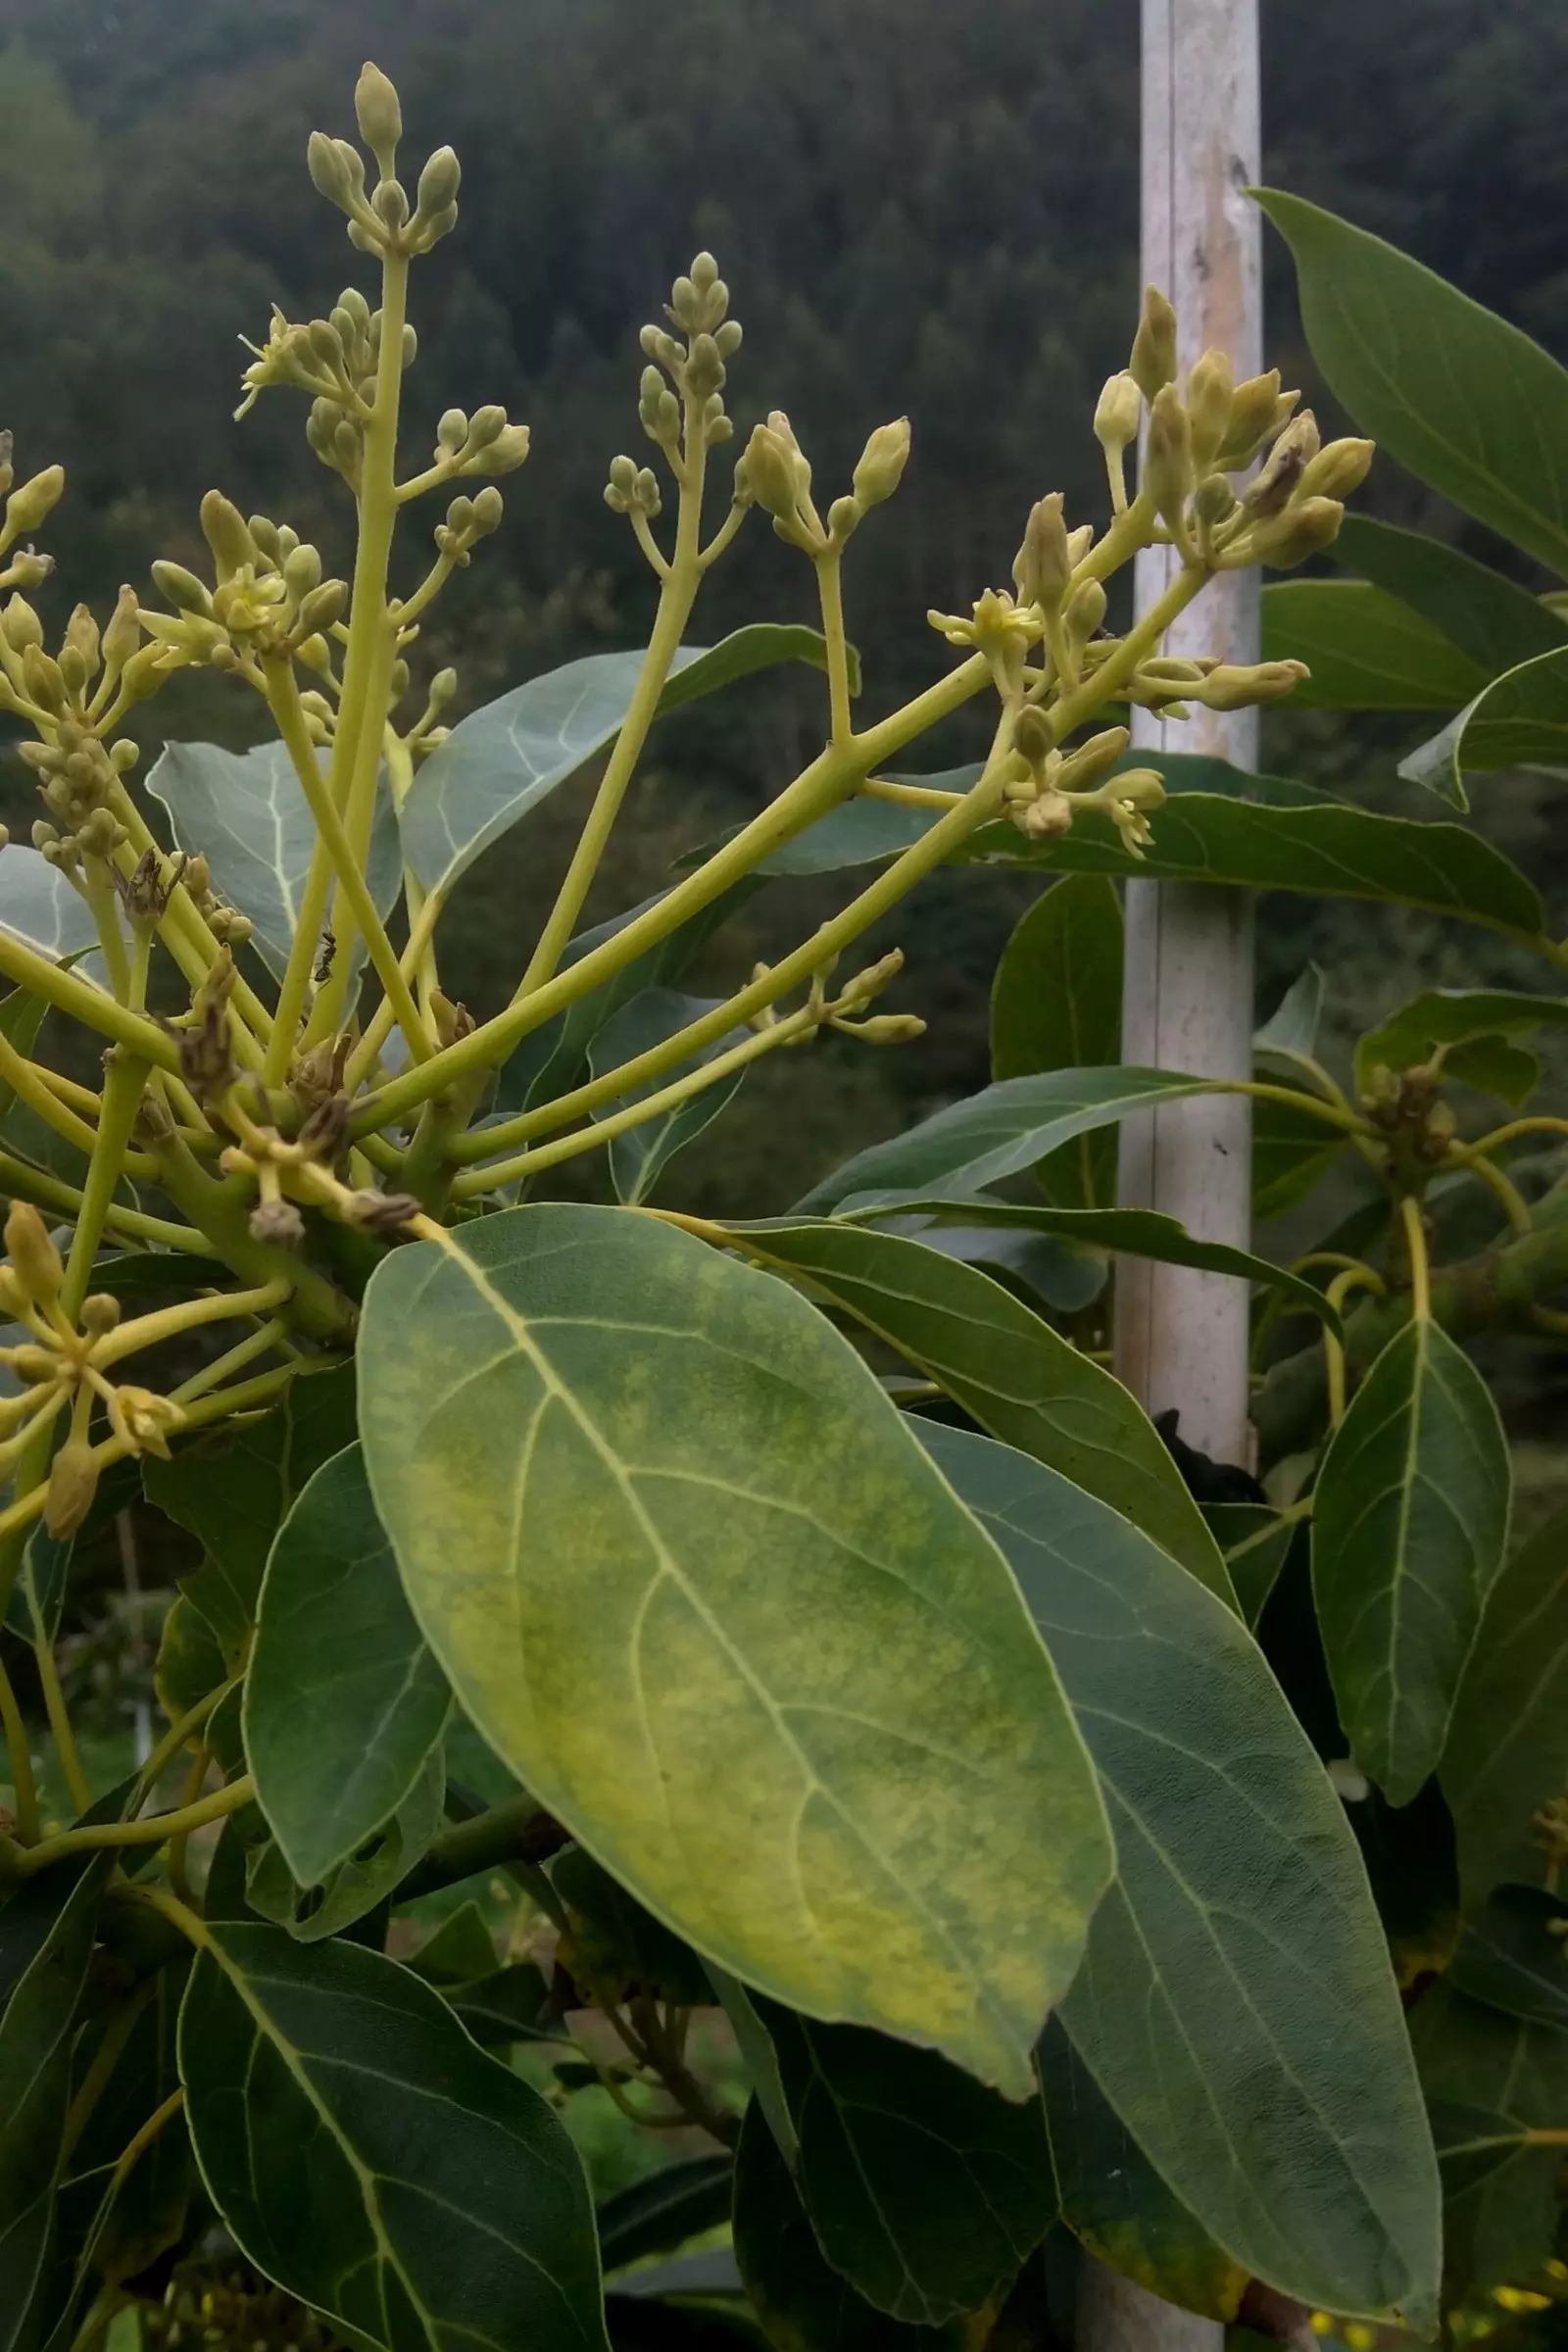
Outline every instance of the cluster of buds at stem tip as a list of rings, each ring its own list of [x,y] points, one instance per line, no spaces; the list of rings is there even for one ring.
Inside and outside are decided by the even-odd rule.
[[[456,407],[445,412],[439,421],[433,464],[443,479],[466,475],[498,478],[516,470],[526,461],[530,448],[530,430],[526,425],[511,422],[503,406],[490,403],[469,416]]]
[[[102,631],[88,607],[77,605],[53,655],[48,651],[40,616],[19,591],[0,610],[0,706],[23,717],[37,739],[19,746],[20,756],[35,771],[47,812],[33,827],[34,845],[60,869],[74,872],[87,857],[112,860],[127,837],[115,812],[121,779],[137,760],[137,746],[128,739],[106,741],[126,706],[158,682],[142,674],[149,667],[133,591],[123,588],[113,615]]]
[[[926,1022],[914,1014],[868,1014],[866,1010],[904,969],[904,951],[894,950],[858,973],[831,997],[827,987],[838,958],[831,958],[812,975],[806,1004],[796,1016],[781,1016],[776,1006],[769,1005],[752,1018],[751,1027],[764,1032],[793,1017],[799,1032],[785,1041],[789,1045],[808,1043],[827,1027],[868,1045],[885,1046],[911,1042],[925,1034]],[[760,978],[767,967],[760,963],[754,969],[753,979]]]
[[[53,465],[14,488],[13,434],[7,430],[0,432],[0,495],[5,497],[4,516],[0,523],[0,557],[11,551],[18,541],[42,526],[63,494],[66,479],[63,466]],[[35,553],[29,542],[0,574],[0,587],[24,588],[40,584],[54,569],[53,558]]]
[[[363,67],[354,97],[360,136],[376,161],[378,176],[374,187],[368,187],[365,160],[352,142],[317,131],[309,139],[307,155],[311,178],[318,191],[347,216],[349,239],[363,252],[413,257],[426,252],[456,225],[461,173],[458,158],[450,146],[439,147],[428,159],[420,172],[412,209],[406,188],[395,175],[396,153],[402,137],[401,108],[394,85],[380,69],[368,62]]]
[[[167,1459],[169,1435],[185,1417],[175,1402],[139,1387],[114,1384],[107,1376],[111,1363],[129,1350],[118,1301],[105,1294],[87,1297],[74,1325],[61,1303],[65,1268],[40,1213],[28,1203],[14,1201],[4,1225],[6,1262],[0,1269],[0,1310],[30,1336],[0,1351],[0,1361],[21,1385],[20,1394],[0,1400],[0,1470],[10,1473],[29,1442],[45,1434],[63,1409],[72,1406],[71,1433],[52,1460],[44,1507],[45,1527],[56,1538],[71,1534],[83,1520],[95,1494],[101,1466],[87,1434],[94,1402],[104,1403],[112,1432],[127,1453],[156,1452]]]
[[[710,252],[697,254],[688,272],[676,277],[665,312],[666,325],[654,321],[641,328],[640,343],[646,362],[639,387],[639,420],[647,437],[662,451],[678,482],[688,480],[699,456],[732,437],[734,427],[723,401],[728,363],[742,347],[742,324],[728,316],[729,290]],[[647,509],[629,502],[615,511],[647,514]],[[612,470],[612,488],[618,487],[616,467]]]
[[[1124,461],[1147,417],[1140,485],[1142,497],[1185,564],[1210,570],[1255,564],[1290,569],[1333,543],[1343,518],[1344,501],[1363,481],[1375,450],[1371,442],[1348,437],[1324,445],[1310,412],[1298,413],[1298,393],[1282,391],[1277,369],[1237,382],[1227,356],[1214,348],[1200,354],[1178,388],[1177,316],[1163,294],[1150,286],[1127,368],[1107,381],[1096,410],[1095,430],[1104,452],[1113,507],[1118,515],[1128,507]],[[1244,479],[1261,457],[1263,466],[1249,484]]]
[[[1131,740],[1125,727],[1104,729],[1065,753],[1056,747],[1049,719],[1039,708],[1029,704],[1019,714],[1004,775],[1004,810],[1030,840],[1045,841],[1064,835],[1082,810],[1093,809],[1112,820],[1125,851],[1139,858],[1152,838],[1148,818],[1167,798],[1161,777],[1153,769],[1119,767]]]
[[[171,612],[143,611],[139,620],[170,666],[192,665],[244,674],[260,684],[262,662],[292,657],[320,671],[330,668],[328,638],[346,610],[349,586],[340,578],[325,578],[318,550],[259,514],[247,520],[222,493],[211,489],[202,500],[199,522],[212,557],[214,583],[212,587],[183,565],[166,558],[152,564],[153,580],[174,609]]]
[[[831,502],[824,523],[811,497],[811,468],[783,411],[774,411],[754,432],[737,468],[737,492],[770,514],[777,535],[815,558],[838,554],[869,510],[885,502],[897,490],[909,457],[912,430],[906,416],[873,430],[855,468],[852,491]]]

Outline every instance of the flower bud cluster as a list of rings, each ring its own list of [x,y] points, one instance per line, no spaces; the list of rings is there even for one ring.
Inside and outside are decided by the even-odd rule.
[[[461,170],[457,156],[449,145],[435,150],[421,170],[412,211],[406,189],[394,175],[396,152],[402,136],[401,106],[393,83],[376,66],[365,64],[356,90],[356,116],[362,139],[375,157],[379,174],[375,188],[368,190],[365,161],[352,142],[316,131],[308,141],[307,160],[314,186],[347,216],[349,238],[361,251],[411,256],[425,253],[457,224]]]
[[[511,423],[503,407],[492,404],[481,408],[471,417],[457,408],[446,411],[439,421],[434,459],[445,476],[470,474],[498,478],[518,469],[529,454],[530,432],[526,425]]]
[[[736,470],[736,497],[744,503],[754,503],[771,515],[776,535],[815,557],[838,553],[871,508],[885,502],[898,489],[912,446],[909,420],[906,416],[873,430],[856,466],[852,491],[832,502],[824,524],[810,496],[811,470],[785,413],[775,410],[756,428]]]
[[[154,581],[175,610],[171,612],[143,612],[139,619],[171,665],[191,664],[222,670],[253,670],[258,660],[296,654],[311,666],[324,670],[328,661],[327,637],[345,612],[349,591],[345,580],[323,578],[320,553],[292,530],[258,514],[247,521],[221,492],[208,491],[200,509],[201,527],[212,554],[215,582],[213,589],[183,565],[162,559],[151,565]]]
[[[742,346],[741,323],[728,318],[729,293],[712,255],[703,251],[693,261],[689,273],[676,278],[665,313],[669,328],[653,321],[642,328],[640,341],[647,363],[640,383],[639,419],[647,436],[665,452],[678,475],[681,467],[685,408],[692,412],[694,426],[709,449],[730,439],[734,430],[723,401],[728,362]]]
[[[1117,768],[1131,742],[1127,728],[1118,726],[1102,730],[1066,753],[1056,747],[1050,720],[1038,706],[1030,704],[1019,713],[1004,788],[1004,811],[1030,840],[1045,841],[1066,834],[1080,810],[1091,808],[1111,818],[1126,852],[1140,858],[1152,839],[1148,816],[1163,805],[1166,796],[1162,781],[1154,769]]]

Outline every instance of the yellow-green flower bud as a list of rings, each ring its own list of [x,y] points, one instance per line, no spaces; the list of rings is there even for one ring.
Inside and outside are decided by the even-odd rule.
[[[1276,519],[1256,526],[1251,535],[1254,560],[1277,569],[1292,568],[1330,546],[1337,537],[1344,518],[1344,506],[1336,500],[1315,497],[1298,500]]]
[[[1107,597],[1103,585],[1095,578],[1081,583],[1070,595],[1063,610],[1062,621],[1070,642],[1079,654],[1103,624],[1107,607]]]
[[[24,684],[30,699],[50,710],[59,711],[64,710],[67,700],[65,681],[58,663],[37,645],[27,645],[23,656]]]
[[[8,1214],[4,1229],[5,1250],[19,1282],[32,1300],[45,1303],[57,1297],[64,1279],[64,1266],[39,1210],[28,1202],[15,1200]]]
[[[81,660],[87,680],[96,675],[101,660],[101,641],[98,626],[89,609],[83,604],[78,604],[74,610],[68,622],[65,637],[66,647]]]
[[[371,209],[384,228],[395,236],[407,225],[410,216],[408,197],[400,182],[391,178],[384,178],[378,184],[371,197]]]
[[[365,198],[365,170],[362,158],[349,142],[316,131],[310,135],[307,152],[308,167],[311,178],[318,192],[351,216]]]
[[[39,585],[54,572],[55,563],[53,556],[35,553],[30,547],[14,555],[8,567],[12,580],[20,587],[34,587]]]
[[[1297,495],[1302,500],[1320,496],[1342,501],[1355,491],[1366,477],[1375,453],[1376,444],[1369,440],[1345,437],[1327,444],[1303,468]]]
[[[619,455],[612,460],[604,495],[607,504],[616,513],[629,513],[634,502],[638,469],[633,460],[627,455]]]
[[[119,670],[142,645],[138,601],[130,584],[122,584],[112,615],[103,635],[103,651],[106,662],[112,669]]]
[[[93,1338],[102,1338],[119,1326],[122,1311],[119,1300],[109,1294],[92,1294],[83,1300],[79,1320],[81,1330]]]
[[[891,1046],[913,1041],[925,1034],[927,1023],[917,1015],[905,1013],[873,1015],[848,1025],[848,1033],[867,1044],[879,1046]]]
[[[1130,742],[1129,730],[1121,725],[1101,731],[1065,756],[1054,781],[1062,791],[1083,791],[1098,783],[1126,752]]]
[[[1235,512],[1239,503],[1234,490],[1224,474],[1216,472],[1207,475],[1199,485],[1193,499],[1193,511],[1196,521],[1202,530],[1210,532],[1226,521]]]
[[[468,424],[467,444],[470,452],[476,454],[484,449],[498,437],[506,427],[507,417],[505,408],[497,404],[487,404],[473,414]]]
[[[1283,428],[1299,400],[1299,393],[1281,394],[1278,368],[1244,380],[1234,389],[1229,424],[1213,463],[1224,470],[1236,470],[1250,463],[1262,443]]]
[[[1305,663],[1292,660],[1242,665],[1220,664],[1210,670],[1200,687],[1189,689],[1190,699],[1200,701],[1207,708],[1222,711],[1242,710],[1288,697],[1310,673]]]
[[[329,630],[341,615],[348,602],[348,585],[341,578],[327,581],[306,594],[299,606],[296,627],[301,638],[308,638]]]
[[[1060,608],[1072,571],[1071,550],[1062,515],[1063,496],[1057,491],[1037,502],[1030,513],[1024,538],[1014,562],[1013,576],[1021,603],[1038,607],[1048,616]]]
[[[1176,534],[1182,530],[1186,501],[1194,483],[1190,421],[1186,410],[1172,383],[1166,382],[1153,398],[1144,455],[1143,485],[1161,517]]]
[[[1193,463],[1200,475],[1211,466],[1229,429],[1235,389],[1233,368],[1225,352],[1213,347],[1202,354],[1188,372],[1186,402],[1191,429]]]
[[[1130,371],[1122,370],[1107,379],[1097,405],[1094,421],[1095,434],[1107,453],[1113,455],[1123,451],[1137,439],[1142,416],[1143,397],[1138,381]]]
[[[777,520],[789,522],[795,520],[798,499],[795,452],[771,424],[755,426],[743,462],[756,502]]]
[[[34,611],[20,594],[13,594],[0,616],[0,628],[9,647],[17,654],[24,654],[29,646],[41,647],[43,642],[42,624]]]
[[[179,611],[210,618],[213,612],[212,596],[204,584],[185,567],[169,559],[157,559],[151,565],[152,578],[160,590]]]
[[[1146,289],[1142,314],[1127,368],[1151,405],[1162,388],[1173,381],[1177,370],[1177,315],[1167,298],[1152,283]]]
[[[846,543],[862,517],[861,505],[856,497],[847,495],[835,500],[829,508],[827,519],[830,537],[839,547]]]
[[[247,524],[236,507],[215,488],[204,495],[200,510],[201,528],[214,557],[218,579],[226,581],[242,568],[255,566],[258,553]]]
[[[40,527],[58,502],[64,490],[66,477],[63,466],[55,465],[38,473],[11,493],[6,503],[4,538],[7,544],[16,538]]]
[[[472,502],[472,529],[475,536],[488,535],[498,528],[503,518],[504,505],[502,494],[491,484],[479,491]]]
[[[118,774],[123,775],[136,765],[140,756],[140,748],[131,738],[120,738],[110,748],[109,755],[110,762]]]
[[[461,168],[458,157],[450,145],[445,145],[432,152],[420,173],[416,189],[416,214],[421,222],[428,222],[431,218],[455,206],[461,181]]]
[[[1033,769],[1038,770],[1050,757],[1055,748],[1054,736],[1049,720],[1037,705],[1029,704],[1020,710],[1014,728],[1014,748]]]
[[[375,155],[383,172],[390,173],[396,149],[402,135],[401,108],[395,88],[388,76],[368,60],[363,67],[355,91],[356,115],[362,138]]]
[[[1244,494],[1243,503],[1254,517],[1267,517],[1279,514],[1298,491],[1305,467],[1319,452],[1320,436],[1312,411],[1303,411],[1290,422],[1275,444],[1264,466]]]
[[[488,446],[485,455],[485,467],[492,475],[501,476],[515,470],[523,465],[529,455],[531,435],[528,425],[509,423]]]
[[[59,1541],[74,1533],[83,1522],[95,1496],[100,1473],[91,1444],[84,1438],[70,1440],[55,1456],[49,1478],[43,1515],[48,1534]]]
[[[872,431],[855,470],[853,480],[854,495],[862,511],[884,502],[897,490],[908,459],[911,443],[911,426],[906,416]]]

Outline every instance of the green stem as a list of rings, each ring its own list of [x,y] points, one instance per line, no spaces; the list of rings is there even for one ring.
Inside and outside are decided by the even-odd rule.
[[[82,1766],[60,1678],[53,1643],[45,1627],[30,1578],[26,1594],[32,1626],[32,1647],[50,1732],[74,1813],[84,1814],[94,1801],[91,1788]]]
[[[247,1773],[194,1804],[134,1821],[79,1825],[25,1850],[12,1845],[4,1859],[14,1876],[29,1876],[57,1860],[76,1852],[157,1845],[236,1812],[255,1799],[255,1784]]]
[[[842,552],[835,547],[814,559],[829,671],[831,742],[840,746],[848,743],[853,733],[847,645],[842,596]]]
[[[88,858],[83,868],[83,892],[94,918],[113,992],[121,1004],[130,1004],[130,976],[123,937],[120,925],[112,886],[107,883],[101,861]]]
[[[97,1130],[62,1291],[62,1304],[73,1325],[76,1322],[122,1173],[150,1070],[147,1061],[117,1048],[108,1057]]]
[[[236,1677],[207,1694],[175,1721],[152,1749],[138,1774],[138,1804],[154,1791],[158,1781],[168,1766],[184,1748],[220,1702],[242,1678]]]
[[[0,1150],[0,1190],[74,1221],[81,1215],[85,1197],[81,1190]],[[203,1232],[111,1203],[105,1214],[106,1227],[132,1240],[218,1258],[220,1253]]]
[[[568,1834],[525,1792],[442,1832],[396,1891],[396,1901],[403,1903],[491,1870],[518,1864],[535,1865],[550,1858],[569,1841]]]
[[[179,1074],[180,1062],[178,1045],[144,1014],[135,1011],[4,931],[0,933],[0,972],[17,986],[38,995],[85,1026],[128,1048],[162,1069]]]
[[[163,1186],[176,1205],[208,1236],[217,1252],[247,1283],[258,1288],[282,1281],[291,1285],[290,1321],[313,1337],[340,1341],[352,1332],[356,1319],[355,1309],[324,1277],[305,1262],[304,1257],[256,1240],[249,1229],[249,1216],[256,1200],[253,1184],[243,1176],[217,1178],[208,1175],[175,1138],[167,1143],[160,1153]]]
[[[136,1318],[116,1328],[94,1348],[92,1360],[100,1369],[213,1321],[235,1319],[264,1313],[284,1303],[293,1290],[292,1278],[284,1276],[251,1290],[196,1298]]]

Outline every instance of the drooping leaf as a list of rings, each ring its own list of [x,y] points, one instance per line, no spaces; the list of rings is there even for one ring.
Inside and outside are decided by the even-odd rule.
[[[1350,568],[1416,611],[1491,678],[1524,660],[1568,643],[1568,621],[1508,577],[1449,544],[1352,511],[1346,514],[1331,552],[1334,561]]]
[[[992,988],[991,1057],[993,1078],[1004,1080],[1049,1070],[1110,1066],[1120,1057],[1123,922],[1115,886],[1100,876],[1068,876],[1049,890],[1019,921],[1003,952]],[[1062,1207],[1090,1208],[1114,1203],[1116,1148],[1113,1132],[1087,1133],[1040,1165],[1037,1174],[1049,1200]]]
[[[1568,373],[1531,338],[1389,244],[1294,195],[1265,189],[1258,201],[1290,244],[1297,266],[1303,322],[1314,357],[1336,397],[1380,448],[1456,505],[1563,575],[1568,567]]]
[[[1340,1318],[1316,1286],[1262,1257],[1231,1246],[1196,1240],[1176,1218],[1154,1210],[1124,1208],[1045,1208],[1000,1200],[981,1195],[951,1200],[936,1199],[902,1202],[896,1214],[909,1219],[924,1217],[1008,1232],[1047,1234],[1090,1248],[1225,1274],[1278,1290],[1294,1304],[1336,1327]],[[882,1211],[856,1212],[857,1227],[880,1221]]]
[[[1467,1909],[1476,1910],[1495,1886],[1506,1883],[1543,1884],[1548,1858],[1535,1837],[1535,1817],[1542,1808],[1568,1793],[1568,1518],[1566,1508],[1551,1515],[1518,1547],[1492,1589],[1457,1698],[1440,1775],[1456,1828],[1461,1882]]]
[[[1568,2034],[1504,2015],[1441,1983],[1428,1990],[1411,2014],[1411,2036],[1442,2160],[1445,2194],[1445,2253],[1450,2293],[1462,2293],[1531,2277],[1550,2255],[1558,2218],[1554,2184],[1562,2149],[1528,2143],[1530,2131],[1560,2129],[1568,2112]]]
[[[1505,1886],[1494,1890],[1484,1910],[1461,1936],[1448,1973],[1451,1984],[1467,1996],[1528,2022],[1568,2030],[1568,1961],[1562,1927],[1563,1905],[1556,1895],[1537,1886]]]
[[[512,690],[462,720],[419,769],[400,813],[404,857],[426,890],[449,889],[481,852],[616,737],[631,704],[645,658],[636,651],[586,656]],[[798,625],[759,624],[736,631],[713,649],[679,648],[658,709],[664,713],[757,670],[797,660],[823,665],[825,645],[816,631]]]
[[[1568,1026],[1568,998],[1540,996],[1524,991],[1482,989],[1438,989],[1426,991],[1363,1036],[1355,1050],[1356,1082],[1364,1089],[1373,1068],[1381,1063],[1397,1072],[1424,1062],[1438,1045],[1450,1049],[1488,1036],[1517,1036],[1544,1026]]]
[[[87,902],[64,874],[35,850],[15,842],[8,844],[0,860],[0,929],[53,959],[63,960],[98,947],[99,937],[96,921]]]
[[[941,1110],[899,1137],[864,1150],[812,1188],[795,1206],[801,1214],[823,1215],[842,1204],[858,1204],[866,1199],[914,1200],[928,1195],[977,1191],[1033,1165],[1072,1140],[1157,1104],[1207,1091],[1210,1081],[1129,1066],[1100,1069],[1066,1069],[1003,1081]]]
[[[1437,2179],[1383,1936],[1341,1806],[1255,1645],[1238,1620],[1125,1521],[1041,1465],[968,1433],[927,1425],[921,1436],[961,1494],[1001,1542],[1055,1658],[1105,1790],[1117,1845],[1118,1879],[1094,1917],[1086,1962],[1057,2015],[1098,2086],[1199,2227],[1251,2273],[1307,2303],[1371,2314],[1398,2309],[1419,2328],[1432,2314],[1438,2272]]]
[[[448,1687],[409,1609],[390,1546],[376,1517],[357,1444],[323,1463],[300,1492],[272,1545],[260,1596],[255,1644],[246,1680],[243,1717],[245,1749],[263,1811],[290,1874],[305,1886],[317,1886],[388,1822],[410,1793],[441,1735],[449,1704]]]
[[[727,2154],[700,2157],[669,2167],[619,2192],[600,2207],[596,2218],[603,2264],[607,2272],[679,2248],[689,2239],[728,2220],[733,2192],[733,2162]]]
[[[933,2328],[987,2305],[1005,2290],[1055,2216],[1057,2198],[1040,2097],[1012,2104],[933,2053],[853,2027],[819,2025],[766,2002],[760,2014],[778,2053],[780,2076],[797,2139],[795,2181],[825,2256],[859,2294],[895,2319]]]
[[[825,2257],[779,2148],[755,2099],[746,2114],[736,2160],[733,2231],[735,2253],[750,2301],[775,2352],[958,2352],[965,2338],[957,2327],[936,2329],[902,2325],[863,2300]]]
[[[1209,2237],[1155,2171],[1076,2054],[1059,2019],[1052,2018],[1040,2042],[1038,2061],[1063,2219],[1089,2252],[1123,2276],[1178,2307],[1226,2324],[1235,2320],[1250,2274]]]
[[[1128,1390],[988,1277],[912,1240],[826,1220],[771,1220],[727,1226],[740,1248],[766,1264],[788,1270],[909,1357],[993,1436],[1047,1463],[1131,1520],[1199,1579],[1229,1601],[1230,1590],[1217,1547],[1165,1445]]]
[[[616,1198],[633,1206],[645,1200],[668,1162],[717,1117],[733,1098],[744,1073],[738,1072],[695,1095],[689,1102],[613,1139],[608,1150]],[[597,1079],[631,1061],[717,1007],[722,1000],[694,998],[671,990],[652,987],[630,1000],[599,1032],[588,1048],[590,1073]],[[685,1076],[740,1041],[747,1032],[730,1033],[680,1063],[603,1104],[596,1116],[610,1117],[658,1090]]]
[[[273,978],[280,978],[289,957],[318,830],[288,752],[280,742],[266,743],[239,755],[209,743],[169,742],[149,772],[146,787],[168,811],[178,849],[207,857],[216,891],[253,923],[252,944]],[[378,911],[384,916],[396,902],[402,882],[401,849],[390,795],[382,782],[365,875]]]
[[[1489,1591],[1501,1566],[1508,1523],[1511,1472],[1506,1439],[1489,1388],[1462,1348],[1437,1323],[1416,1318],[1393,1337],[1366,1376],[1329,1446],[1315,1491],[1312,1530],[1313,1590],[1338,1712],[1356,1762],[1396,1804],[1407,1803],[1438,1765]]]
[[[314,1879],[302,1883],[292,1872],[278,1843],[268,1838],[252,1846],[246,1860],[246,1899],[253,1912],[282,1927],[303,1943],[312,1943],[341,1934],[376,1910],[420,1859],[440,1827],[445,1789],[445,1754],[438,1739],[419,1761],[411,1787],[394,1811],[364,1837],[344,1859]]]
[[[1462,810],[1468,807],[1467,775],[1506,768],[1536,766],[1560,771],[1568,767],[1568,645],[1511,668],[1481,691],[1440,733],[1401,761],[1398,772],[1405,779],[1425,786]]]
[[[1270,582],[1262,591],[1262,657],[1266,660],[1297,659],[1308,662],[1310,673],[1290,696],[1293,709],[1450,711],[1470,701],[1487,682],[1489,674],[1421,614],[1383,588],[1364,581],[1310,578]]]
[[[287,2291],[391,2352],[453,2352],[480,2341],[500,2352],[580,2352],[605,2344],[597,2254],[586,2183],[575,2152],[548,2104],[515,2075],[476,2049],[436,1992],[381,1955],[342,1941],[303,1948],[277,1927],[210,1921],[181,2012],[178,2051],[190,2128],[202,2176],[226,2228],[248,2260]]]
[[[168,1462],[148,1454],[143,1461],[143,1481],[148,1499],[205,1544],[208,1560],[182,1587],[229,1653],[249,1636],[271,1543],[301,1491],[318,1466],[355,1441],[354,1369],[347,1365],[295,1378],[277,1406],[247,1428],[187,1444]]]
[[[861,1360],[806,1300],[666,1225],[620,1211],[551,1202],[481,1219],[442,1246],[416,1244],[384,1259],[366,1293],[361,1425],[370,1484],[416,1616],[468,1715],[528,1788],[641,1902],[705,1955],[793,2006],[906,2034],[1021,2096],[1037,2022],[1071,1975],[1108,1859],[1099,1799],[1045,1651],[1032,1637],[1004,1565],[946,1488]],[[982,1811],[971,1803],[975,1771],[992,1791]]]

